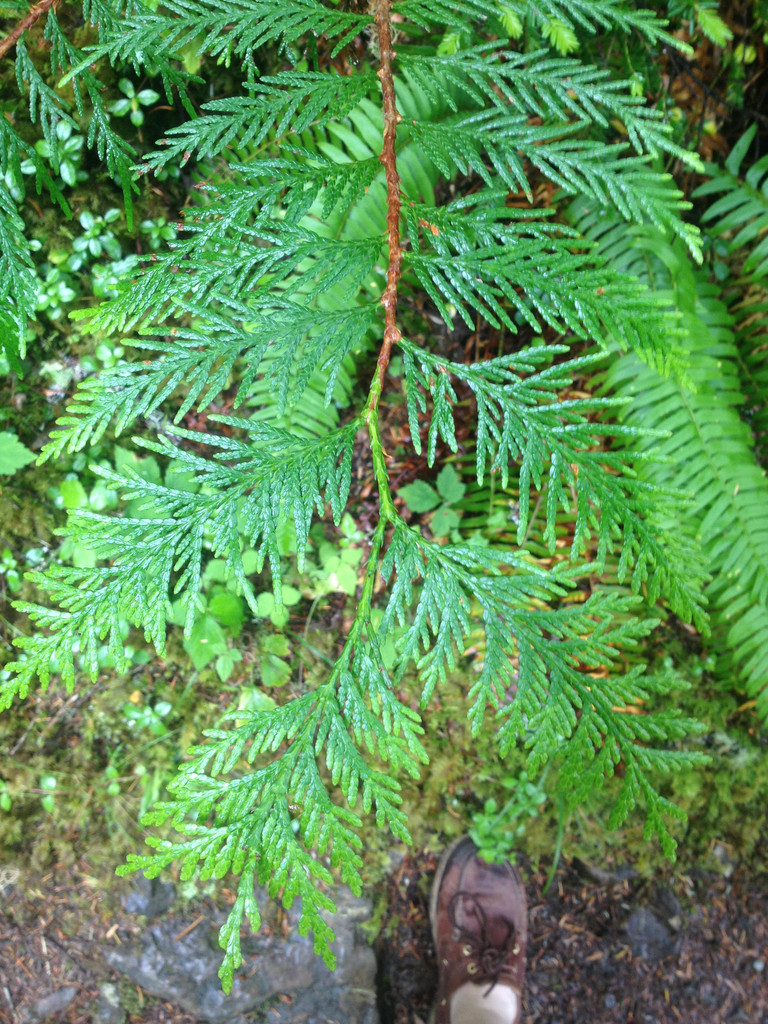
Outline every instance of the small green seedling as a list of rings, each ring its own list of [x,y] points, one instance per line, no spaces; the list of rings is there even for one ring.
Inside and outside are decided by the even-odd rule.
[[[35,455],[20,442],[14,433],[4,430],[0,435],[0,475],[12,475],[35,459]]]
[[[464,496],[467,487],[461,481],[458,473],[454,466],[449,464],[444,467],[438,475],[436,481],[436,489],[424,481],[418,480],[401,488],[399,493],[410,510],[418,514],[433,512],[430,525],[432,533],[435,538],[451,537],[454,542],[459,542],[461,538],[454,535],[459,525],[460,515],[454,507]]]
[[[515,850],[519,848],[519,842],[525,831],[527,820],[536,817],[547,798],[543,788],[543,778],[537,783],[531,782],[525,770],[518,777],[502,779],[501,785],[511,792],[510,799],[500,808],[497,800],[493,798],[486,800],[482,812],[475,814],[469,834],[478,848],[481,857],[490,863],[514,862]]]
[[[133,83],[128,78],[121,78],[118,83],[118,87],[124,96],[111,104],[108,108],[111,113],[118,117],[129,115],[131,123],[137,127],[143,125],[145,116],[142,107],[148,107],[158,102],[160,95],[154,89],[144,89],[137,92]]]

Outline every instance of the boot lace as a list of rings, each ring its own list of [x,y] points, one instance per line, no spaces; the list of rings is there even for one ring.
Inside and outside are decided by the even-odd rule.
[[[516,954],[516,930],[514,924],[507,918],[502,919],[507,932],[501,943],[491,942],[486,911],[478,898],[470,892],[458,891],[450,899],[447,910],[449,920],[458,935],[460,942],[469,947],[471,956],[478,964],[478,981],[489,981],[490,985],[483,996],[488,995],[500,980],[503,969],[508,960]],[[471,930],[460,923],[457,917],[459,906],[463,901],[465,909],[470,904],[479,927]]]

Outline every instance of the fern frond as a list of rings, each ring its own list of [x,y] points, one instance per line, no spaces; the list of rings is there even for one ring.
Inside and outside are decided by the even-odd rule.
[[[725,635],[731,653],[722,659],[721,671],[739,674],[751,696],[757,699],[760,716],[768,715],[768,692],[765,688],[768,642],[768,526],[764,512],[768,504],[768,481],[755,461],[751,432],[738,413],[742,400],[737,370],[738,356],[734,341],[732,316],[717,296],[717,289],[688,272],[688,279],[678,272],[684,264],[674,252],[665,253],[663,240],[656,237],[651,251],[664,255],[664,263],[653,264],[658,279],[675,272],[675,291],[670,287],[667,298],[679,300],[690,356],[688,375],[696,390],[691,392],[679,378],[663,378],[629,354],[612,365],[607,378],[612,390],[633,400],[622,413],[625,423],[667,429],[669,436],[657,443],[661,460],[643,464],[641,476],[664,487],[675,487],[692,495],[690,509],[686,515],[687,529],[705,554],[713,580],[706,591],[714,610],[714,628]]]
[[[755,436],[762,447],[768,432],[768,417],[766,401],[768,394],[768,372],[766,368],[765,349],[768,326],[765,280],[768,274],[768,157],[759,158],[741,177],[741,166],[753,142],[757,126],[752,126],[735,145],[725,162],[725,169],[710,164],[705,168],[712,177],[695,191],[694,199],[723,194],[702,214],[702,220],[714,221],[711,230],[728,238],[731,252],[735,254],[745,251],[739,267],[742,277],[747,276],[746,294],[739,294],[732,302],[731,311],[736,319],[736,343],[739,351],[742,382],[745,391],[746,413]]]
[[[732,252],[748,245],[752,247],[743,264],[743,272],[759,278],[768,275],[768,176],[768,154],[751,165],[742,179],[739,175],[740,167],[757,130],[756,123],[742,137],[726,159],[724,170],[716,165],[707,163],[705,170],[712,177],[693,193],[693,198],[698,199],[723,193],[721,197],[706,208],[702,215],[702,222],[713,222],[710,230],[718,234],[729,234]]]
[[[758,461],[765,467],[768,441],[768,360],[765,355],[768,342],[768,289],[765,284],[758,283],[750,288],[745,295],[739,297],[730,307],[736,326],[735,336],[740,362],[740,377],[745,399],[744,411],[757,445]]]

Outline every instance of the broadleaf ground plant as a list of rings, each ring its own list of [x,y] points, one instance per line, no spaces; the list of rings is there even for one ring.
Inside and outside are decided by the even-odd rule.
[[[33,624],[0,697],[4,706],[56,672],[71,689],[81,668],[96,676],[98,649],[107,643],[120,671],[126,619],[163,655],[172,601],[181,603],[188,638],[203,612],[199,586],[207,562],[216,558],[254,612],[269,578],[276,608],[283,594],[279,538],[291,522],[300,569],[313,517],[354,515],[353,447],[365,447],[378,489],[378,520],[368,539],[355,615],[323,683],[270,710],[240,711],[196,748],[146,822],[178,838],[149,838],[155,852],[131,857],[130,866],[152,876],[179,860],[183,877],[236,877],[236,900],[221,935],[225,989],[239,965],[241,920],[260,926],[254,886],[302,903],[301,930],[314,933],[316,951],[333,965],[326,886],[336,876],[359,892],[366,820],[408,841],[397,778],[427,761],[422,717],[479,623],[484,634],[482,670],[468,674],[467,709],[474,733],[492,732],[503,752],[523,743],[531,772],[556,759],[561,790],[578,802],[621,768],[611,826],[619,826],[638,802],[669,856],[676,848],[664,816],[681,814],[657,791],[656,774],[696,762],[698,755],[680,747],[696,724],[655,703],[677,683],[623,659],[656,625],[645,610],[662,595],[680,617],[703,627],[700,559],[674,526],[680,499],[634,472],[650,455],[641,429],[616,422],[623,399],[573,396],[570,382],[600,365],[617,345],[665,372],[685,372],[675,315],[639,281],[615,271],[576,231],[533,202],[532,180],[547,177],[567,196],[587,196],[614,207],[627,221],[652,222],[699,258],[697,231],[682,220],[683,203],[663,160],[692,161],[630,82],[546,50],[518,52],[508,30],[542,14],[521,2],[499,6],[483,0],[377,0],[362,9],[312,0],[186,1],[159,6],[92,0],[83,11],[98,41],[81,53],[65,38],[52,6],[40,5],[53,66],[91,118],[89,136],[131,200],[133,156],[112,129],[96,77],[99,61],[160,79],[168,100],[189,112],[141,162],[139,174],[193,162],[220,169],[202,183],[177,240],[156,253],[116,297],[81,317],[89,330],[120,333],[139,356],[84,380],[41,457],[48,460],[97,442],[106,430],[140,430],[136,444],[174,462],[195,485],[177,489],[125,471],[97,470],[141,515],[71,511],[66,534],[99,556],[95,567],[55,566],[33,577],[46,603],[20,603]],[[456,422],[471,406],[476,423],[475,474],[517,479],[519,490],[517,548],[441,541],[405,521],[390,484],[381,413],[403,384],[412,446],[430,465],[457,446]],[[423,293],[446,325],[485,323],[513,338],[507,354],[468,365],[405,329],[404,296]],[[621,2],[551,3],[545,16],[577,34],[608,30],[674,46],[657,16]],[[328,404],[351,356],[373,371],[358,407],[323,430],[293,432],[290,418],[318,367],[325,376]],[[31,306],[19,214],[0,178],[6,343],[16,353]],[[190,47],[242,69],[241,92],[193,107],[185,61]],[[22,74],[56,162],[56,123],[73,117],[21,49]],[[249,394],[266,376],[289,427],[250,413]],[[210,408],[226,390],[239,415],[209,415],[205,431],[180,427],[186,412]],[[544,564],[528,551],[531,506],[540,501],[545,511],[541,542],[555,555]],[[2,119],[4,171],[34,150]],[[612,565],[620,584],[585,594],[578,582]],[[564,549],[557,519],[565,510],[576,518]],[[395,633],[397,664],[388,669],[381,646]],[[444,187],[460,175],[472,185],[461,194]],[[396,352],[404,370],[399,382],[387,371]],[[56,188],[41,163],[37,185]],[[242,562],[245,549],[258,555],[256,571]]]

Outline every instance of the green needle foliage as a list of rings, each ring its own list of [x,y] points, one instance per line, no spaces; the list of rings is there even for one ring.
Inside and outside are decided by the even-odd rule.
[[[637,426],[613,424],[619,399],[563,396],[617,344],[662,370],[676,364],[679,324],[664,302],[545,211],[507,206],[508,190],[532,196],[534,177],[547,176],[568,194],[601,200],[631,222],[649,219],[699,256],[699,236],[679,216],[685,205],[669,174],[655,169],[660,153],[680,155],[662,118],[604,71],[543,53],[515,53],[503,26],[510,12],[530,13],[524,2],[501,9],[485,0],[373,0],[369,11],[345,10],[320,0],[166,3],[158,12],[139,2],[93,0],[83,9],[99,40],[82,54],[60,40],[52,11],[46,23],[54,62],[83,104],[90,96],[91,136],[129,198],[134,185],[124,144],[115,142],[92,69],[102,59],[159,76],[170,100],[190,113],[145,159],[141,172],[175,161],[220,163],[222,181],[206,183],[174,249],[155,254],[117,297],[83,316],[92,331],[129,331],[138,360],[84,380],[41,458],[77,451],[104,435],[152,424],[157,436],[136,443],[180,464],[195,480],[195,492],[111,472],[108,481],[142,516],[73,512],[65,532],[100,558],[95,568],[56,567],[34,577],[46,603],[21,603],[34,624],[0,696],[4,707],[56,671],[71,689],[81,668],[96,677],[98,648],[107,640],[119,670],[125,666],[120,621],[128,619],[162,655],[172,597],[185,609],[187,635],[199,618],[201,578],[208,560],[217,557],[251,606],[270,580],[277,608],[282,602],[279,538],[291,522],[300,566],[313,516],[339,520],[353,503],[352,448],[364,437],[378,489],[379,519],[370,540],[354,619],[324,683],[271,711],[240,712],[196,748],[147,823],[174,827],[177,839],[150,838],[154,853],[132,856],[129,867],[152,876],[179,860],[184,877],[238,875],[236,903],[221,933],[224,987],[240,964],[241,918],[259,924],[253,885],[263,884],[287,903],[302,897],[302,932],[314,931],[316,949],[332,966],[325,886],[336,875],[359,892],[364,818],[408,841],[397,778],[427,761],[422,715],[449,672],[459,666],[478,619],[485,635],[485,661],[466,698],[472,728],[494,733],[502,752],[524,743],[533,768],[556,758],[562,791],[578,802],[622,769],[611,825],[620,825],[638,802],[669,856],[676,848],[665,817],[682,815],[658,793],[656,775],[699,759],[680,745],[696,724],[653,705],[679,681],[627,666],[624,656],[655,628],[646,603],[662,595],[677,614],[703,628],[700,558],[682,534],[665,529],[679,512],[679,496],[636,472],[648,457],[648,434]],[[477,425],[476,472],[520,481],[518,549],[437,543],[403,521],[390,486],[379,408],[396,397],[387,370],[393,352],[401,355],[412,444],[433,463],[446,448],[457,450],[455,419],[471,400]],[[323,372],[328,404],[350,360],[373,347],[380,352],[362,400],[341,425],[309,434],[254,417],[209,416],[205,432],[179,427],[187,411],[207,409],[231,389],[242,411],[257,388],[272,387],[280,414],[296,416],[315,370]],[[513,354],[466,366],[403,334],[401,292],[424,291],[446,323],[482,320],[517,336]],[[640,32],[649,43],[670,42],[656,16],[618,0],[561,5],[553,0],[530,11],[581,31]],[[182,58],[192,50],[241,69],[242,92],[192,107]],[[19,223],[0,190],[0,229],[9,240],[9,319],[21,330],[29,312]],[[546,512],[542,541],[552,557],[538,563],[526,547],[530,507],[540,499]],[[436,50],[445,27],[475,25],[478,44],[448,57]],[[473,177],[472,196],[436,206],[436,186],[462,174]],[[610,562],[621,584],[586,596],[577,584]],[[43,128],[64,115],[44,89],[35,93]],[[286,70],[259,75],[263,48],[280,55]],[[393,632],[399,636],[397,664],[388,670],[381,646]],[[562,543],[556,520],[563,511],[575,514],[575,532]],[[247,574],[241,553],[247,546],[259,554],[259,572]]]

